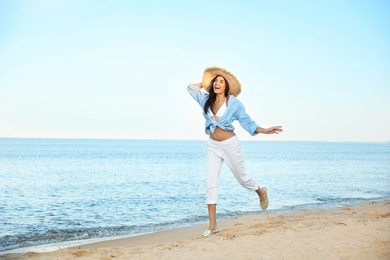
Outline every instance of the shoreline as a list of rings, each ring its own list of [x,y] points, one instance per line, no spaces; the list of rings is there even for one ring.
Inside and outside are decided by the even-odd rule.
[[[306,209],[289,212],[267,212],[263,214],[239,216],[219,221],[220,232],[209,237],[201,237],[202,232],[207,228],[208,224],[199,225],[156,232],[128,237],[107,239],[108,240],[73,246],[51,252],[42,252],[12,253],[0,255],[9,259],[30,259],[51,258],[84,259],[121,258],[152,259],[159,258],[166,259],[186,258],[190,259],[201,258],[254,258],[277,259],[284,258],[289,259],[298,258],[311,259],[320,257],[333,258],[339,258],[343,257],[357,259],[386,259],[390,258],[390,201],[374,201],[350,206],[328,209]]]

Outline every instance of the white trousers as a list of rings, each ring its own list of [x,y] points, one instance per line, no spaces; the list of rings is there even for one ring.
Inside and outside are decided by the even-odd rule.
[[[254,191],[258,189],[259,185],[250,175],[246,173],[243,160],[240,143],[237,137],[235,136],[220,142],[210,139],[207,144],[206,180],[206,204],[217,204],[218,196],[218,188],[219,180],[222,164],[225,161],[237,180],[241,185],[249,190]]]

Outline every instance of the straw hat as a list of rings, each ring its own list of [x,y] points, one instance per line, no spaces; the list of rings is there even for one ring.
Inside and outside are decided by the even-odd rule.
[[[231,73],[223,68],[214,66],[213,67],[209,67],[205,69],[204,74],[202,80],[202,84],[203,88],[207,91],[209,91],[211,82],[216,76],[220,76],[224,77],[229,84],[229,95],[231,95],[236,96],[240,94],[241,90],[241,85],[237,78]]]

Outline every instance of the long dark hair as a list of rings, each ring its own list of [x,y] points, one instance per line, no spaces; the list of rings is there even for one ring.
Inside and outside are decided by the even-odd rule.
[[[216,77],[211,80],[209,87],[209,98],[206,102],[204,108],[204,113],[207,114],[209,108],[212,110],[214,104],[216,100],[216,95],[214,91],[213,84],[217,77],[221,75],[217,75]],[[229,89],[230,89],[228,81],[222,76],[220,76],[224,78],[225,82],[225,87],[226,85],[225,92],[225,97],[228,97]],[[212,112],[214,113],[213,110]]]

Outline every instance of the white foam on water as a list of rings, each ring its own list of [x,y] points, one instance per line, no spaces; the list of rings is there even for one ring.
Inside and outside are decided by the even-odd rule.
[[[141,233],[143,234],[129,235],[115,236],[102,238],[98,238],[79,240],[61,242],[49,244],[38,245],[36,246],[26,247],[0,252],[0,257],[1,255],[12,254],[23,254],[31,252],[39,253],[52,252],[67,248],[80,246],[94,243],[107,241],[126,238],[147,234],[149,233]]]

